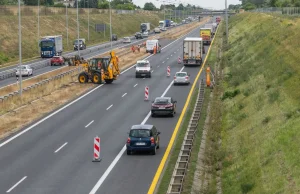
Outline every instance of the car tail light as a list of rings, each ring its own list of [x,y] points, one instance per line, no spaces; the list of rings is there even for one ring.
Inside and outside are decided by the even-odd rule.
[[[168,104],[170,105],[166,105],[165,107],[172,107],[174,105],[172,104]]]
[[[127,144],[130,144],[131,139],[129,137],[127,140]]]
[[[190,77],[186,76],[185,79],[188,79]]]
[[[174,76],[174,79],[176,79],[176,76]]]
[[[151,144],[154,144],[155,142],[153,137],[151,137],[150,141],[151,139]]]

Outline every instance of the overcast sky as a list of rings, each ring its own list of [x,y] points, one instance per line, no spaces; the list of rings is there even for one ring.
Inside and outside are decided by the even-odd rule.
[[[168,2],[177,2],[176,5],[178,5],[178,2],[187,3],[195,5],[198,5],[205,8],[218,9],[224,9],[225,7],[225,0],[175,0],[177,1],[171,0],[165,0]],[[157,6],[158,7],[160,7],[161,3],[163,0],[133,0],[133,2],[141,7],[143,7],[146,2],[151,2]],[[238,4],[241,2],[238,0],[228,0],[227,3],[230,4]],[[167,2],[166,4],[168,4]]]

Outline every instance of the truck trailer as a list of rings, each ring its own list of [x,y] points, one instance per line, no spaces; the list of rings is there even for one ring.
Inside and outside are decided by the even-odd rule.
[[[203,40],[202,38],[188,37],[184,39],[183,44],[183,62],[184,66],[189,65],[196,65],[200,66],[202,63],[203,54],[205,53],[203,44]]]
[[[42,58],[51,58],[54,56],[61,56],[63,51],[62,35],[57,35],[53,36],[48,36],[42,37],[39,44],[40,48],[40,53]]]
[[[203,40],[203,44],[206,45],[210,45],[211,43],[212,35],[211,28],[200,28],[200,36]]]

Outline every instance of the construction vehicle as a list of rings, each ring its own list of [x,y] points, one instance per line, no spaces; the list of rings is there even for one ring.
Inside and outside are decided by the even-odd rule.
[[[86,66],[84,71],[79,74],[78,79],[79,83],[86,83],[90,80],[92,82],[96,84],[102,84],[104,83],[109,84],[113,82],[113,80],[117,80],[117,76],[120,74],[119,65],[119,60],[114,51],[111,51],[110,56],[106,57],[93,58],[88,61],[88,65]]]
[[[79,57],[79,55],[74,55],[76,56],[68,57],[64,57],[65,63],[66,63],[70,66],[80,66],[78,65],[84,66],[82,67],[88,66],[87,61],[86,61],[82,58]]]

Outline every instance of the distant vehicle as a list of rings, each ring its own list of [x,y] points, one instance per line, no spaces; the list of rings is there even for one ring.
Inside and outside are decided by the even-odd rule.
[[[159,29],[158,27],[154,29],[154,33],[160,33],[160,31],[161,33],[160,28]]]
[[[55,66],[58,65],[62,66],[64,63],[64,58],[61,56],[54,56],[53,58],[52,56],[51,62],[51,66]]]
[[[165,26],[163,27],[170,27],[171,26],[171,22],[168,18],[166,21],[165,19]]]
[[[125,37],[124,36],[123,43],[131,43],[131,41],[130,37]]]
[[[82,50],[86,49],[86,43],[85,39],[81,38],[83,39],[76,39],[73,44],[74,46],[74,50],[78,50],[78,47],[81,51]]]
[[[54,36],[46,36],[41,38],[39,45],[40,46],[41,58],[50,58],[57,55],[61,55],[63,51],[62,35],[56,35]]]
[[[166,31],[168,30],[164,27],[165,28],[161,28],[161,31]]]
[[[203,44],[205,45],[209,45],[211,44],[212,36],[212,29],[210,28],[200,28],[200,36],[203,40]]]
[[[141,32],[146,32],[144,31],[150,32],[150,23],[141,23],[140,29],[141,27]]]
[[[190,77],[188,73],[186,72],[177,72],[174,77],[174,85],[185,84],[190,84]]]
[[[155,155],[160,144],[160,136],[159,138],[160,133],[156,128],[155,126],[146,124],[144,125],[133,125],[130,130],[128,138],[126,143],[127,155],[131,155],[133,152],[138,151],[151,151],[152,155]]]
[[[152,68],[149,61],[147,60],[140,60],[142,61],[137,61],[137,63],[135,67],[136,69],[136,78],[140,77],[144,77],[142,76],[146,77],[151,78],[151,70]]]
[[[147,31],[146,31],[142,33],[142,37],[145,38],[147,38],[149,35]]]
[[[210,28],[211,30],[211,34],[214,36],[216,28],[215,27],[213,24],[214,23],[208,23],[204,25],[204,28]]]
[[[161,21],[159,21],[159,28],[164,28],[166,25],[165,20]]]
[[[138,32],[136,32],[135,37],[137,39],[143,39],[142,33]]]
[[[219,24],[221,21],[221,16],[216,16],[216,19],[215,20],[218,25],[219,25]]]
[[[157,115],[169,115],[173,117],[176,112],[176,107],[177,101],[175,101],[170,97],[158,97],[152,102],[151,109],[151,116],[154,117]]]
[[[158,48],[157,51],[157,53],[161,53],[161,45],[159,44],[159,40],[147,40],[146,43],[146,53],[151,53],[152,55],[154,51],[154,47]]]
[[[21,67],[17,67],[16,70],[16,77],[21,75],[22,77],[24,76],[28,76],[33,75],[33,69],[28,65],[21,65]],[[20,70],[21,68],[21,72]]]
[[[117,41],[118,39],[117,35],[116,34],[112,34],[111,40],[113,41]]]
[[[203,40],[202,38],[186,37],[183,41],[183,64],[186,65],[201,65],[204,52]]]

